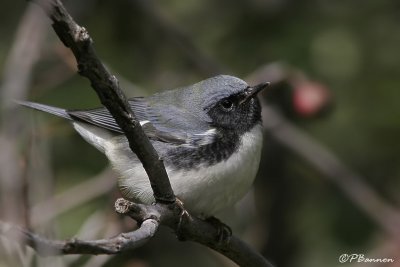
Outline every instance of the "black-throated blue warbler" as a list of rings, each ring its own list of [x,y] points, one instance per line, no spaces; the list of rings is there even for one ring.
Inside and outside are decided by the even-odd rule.
[[[130,105],[154,147],[164,162],[173,189],[177,197],[182,201],[189,212],[201,216],[208,217],[225,207],[233,205],[249,190],[259,166],[262,143],[261,108],[256,95],[269,84],[263,83],[252,87],[241,79],[226,75],[219,75],[189,86],[154,94],[148,97],[136,97],[129,100]],[[65,118],[71,121],[75,129],[84,139],[106,155],[120,175],[118,185],[125,199],[151,204],[154,200],[153,194],[148,177],[136,155],[130,150],[127,140],[111,115],[105,108],[82,110],[68,110],[30,102],[20,102],[20,104]]]

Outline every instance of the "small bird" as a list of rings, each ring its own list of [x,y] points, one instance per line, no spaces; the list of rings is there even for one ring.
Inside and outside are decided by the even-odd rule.
[[[251,86],[239,78],[226,75],[220,75],[199,82],[193,85],[159,93],[146,97],[132,97],[128,102],[157,152],[164,162],[174,193],[184,204],[186,210],[193,214],[207,218],[212,216],[223,208],[234,205],[248,191],[256,175],[259,164],[263,137],[261,122],[261,107],[256,95],[266,87],[268,83]],[[71,121],[74,128],[85,140],[106,155],[115,170],[119,173],[118,186],[125,199],[147,204],[154,202],[153,192],[145,170],[136,155],[130,150],[127,139],[107,109],[101,108],[82,110],[68,110],[37,103],[20,101],[22,105],[56,115]]]

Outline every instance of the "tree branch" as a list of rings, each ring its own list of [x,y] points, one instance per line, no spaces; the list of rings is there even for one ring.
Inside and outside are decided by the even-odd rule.
[[[142,163],[145,170],[148,175],[155,198],[157,202],[168,203],[172,203],[176,200],[162,160],[161,160],[142,129],[139,122],[127,102],[127,100],[120,87],[117,78],[109,72],[98,58],[93,47],[93,42],[86,29],[77,24],[65,9],[60,0],[38,0],[34,2],[39,4],[47,13],[53,23],[52,27],[64,45],[70,48],[76,58],[78,66],[79,74],[89,79],[92,87],[96,92],[101,102],[109,111],[127,138],[131,149],[138,157]]]
[[[245,243],[233,235],[229,239],[222,242],[216,242],[220,237],[220,231],[213,225],[195,217],[185,218],[187,217],[180,218],[175,215],[175,211],[164,205],[147,206],[147,205],[138,204],[125,200],[121,198],[116,201],[116,210],[119,212],[127,215],[139,222],[149,217],[156,218],[160,218],[162,224],[166,225],[175,230],[182,239],[198,242],[215,250],[226,256],[241,266],[261,266],[272,267],[272,265],[264,258]]]
[[[92,40],[86,30],[75,22],[65,9],[60,0],[35,0],[45,10],[53,22],[52,26],[58,36],[64,44],[71,49],[78,63],[79,74],[89,79],[101,102],[110,112],[128,139],[130,148],[139,158],[148,174],[157,204],[153,205],[135,204],[125,200],[117,200],[116,209],[121,213],[125,213],[139,222],[140,228],[135,231],[121,234],[113,238],[89,241],[85,241],[76,239],[67,241],[58,241],[46,239],[21,228],[12,227],[15,232],[24,237],[28,245],[37,250],[40,255],[73,254],[113,254],[140,246],[155,234],[160,223],[173,229],[182,239],[196,241],[220,252],[242,266],[272,266],[269,262],[239,239],[233,236],[225,242],[218,242],[221,233],[216,226],[194,217],[181,217],[182,208],[175,204],[175,197],[168,178],[164,165],[141,128],[140,123],[136,118],[119,86],[117,79],[106,69],[97,56],[92,45]],[[1,228],[5,225],[0,222],[0,232],[5,232]]]
[[[220,235],[219,230],[213,225],[195,217],[185,217],[181,218],[176,214],[182,211],[175,205],[163,205],[165,204],[151,205],[137,204],[120,198],[115,203],[115,207],[118,212],[129,216],[135,220],[141,225],[139,229],[135,231],[127,233],[123,233],[113,238],[88,241],[76,239],[63,241],[47,239],[21,228],[4,224],[0,222],[0,233],[4,233],[11,232],[15,235],[23,236],[27,240],[27,244],[36,250],[40,255],[45,256],[64,254],[88,254],[92,255],[103,254],[116,254],[126,250],[135,248],[140,246],[153,236],[159,225],[163,224],[175,230],[182,239],[198,242],[215,250],[226,256],[235,262],[240,266],[248,266],[273,267],[269,262],[245,243],[238,238],[234,236],[223,242],[218,242]]]
[[[62,241],[56,240],[51,240],[40,236],[27,230],[21,228],[0,223],[0,233],[17,236],[21,237],[31,247],[36,250],[39,255],[44,256],[49,256],[73,254],[88,254],[92,255],[105,254],[115,254],[127,250],[139,247],[148,241],[156,232],[159,226],[159,222],[154,219],[147,219],[141,224],[140,228],[134,231],[126,233],[122,233],[112,238],[87,241],[78,239],[74,239]]]

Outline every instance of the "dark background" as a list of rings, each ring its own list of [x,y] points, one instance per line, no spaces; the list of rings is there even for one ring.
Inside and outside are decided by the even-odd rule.
[[[371,258],[393,258],[393,264],[368,264],[368,266],[399,266],[399,248],[398,215],[400,176],[400,51],[400,3],[396,1],[260,0],[220,1],[148,1],[132,0],[110,1],[100,0],[82,1],[70,0],[66,5],[78,23],[88,29],[99,55],[118,78],[128,96],[146,95],[161,90],[191,84],[220,72],[240,77],[251,83],[256,71],[270,67],[262,78],[273,81],[271,92],[262,96],[278,109],[286,118],[342,161],[358,176],[366,187],[381,199],[387,209],[382,209],[350,178],[348,183],[340,186],[303,157],[278,141],[267,130],[261,165],[254,189],[237,207],[220,215],[233,230],[278,266],[359,266],[355,264],[340,264],[337,258],[342,254],[359,253]],[[45,16],[38,8],[23,1],[6,1],[0,10],[0,59],[2,106],[2,136],[9,138],[9,118],[15,115],[19,121],[10,138],[17,154],[11,159],[3,145],[1,176],[3,180],[18,181],[8,169],[17,169],[22,183],[14,187],[15,192],[7,190],[3,181],[0,191],[2,204],[21,193],[22,210],[14,211],[17,223],[32,225],[36,231],[55,238],[98,238],[133,229],[132,221],[114,215],[113,202],[118,196],[114,181],[118,175],[109,172],[105,157],[81,139],[65,121],[37,112],[9,108],[15,90],[25,90],[16,97],[68,108],[85,108],[98,106],[99,102],[88,82],[77,75],[74,59],[55,36],[48,20],[40,21],[28,32],[22,31],[28,27],[24,21],[28,15]],[[23,257],[31,266],[85,266],[227,266],[233,266],[230,262],[208,249],[196,244],[178,242],[169,230],[163,228],[152,241],[136,251],[113,257],[62,257],[44,260],[32,257],[30,249],[19,257],[17,252],[1,253],[0,266],[19,266]],[[305,86],[329,91],[323,110],[306,115],[293,106],[293,94]],[[105,188],[83,200],[78,197],[96,186]],[[354,200],[359,194],[367,196],[366,209]],[[334,174],[346,182],[347,176],[339,169],[333,169]],[[95,182],[100,172],[107,176],[109,182]],[[7,84],[11,80],[23,83],[15,89]],[[11,220],[6,211],[1,209],[2,220]],[[78,194],[70,189],[80,186],[84,189]],[[0,246],[15,247],[1,239]],[[65,198],[57,201],[52,198],[65,193]],[[13,51],[18,51],[19,61],[12,56]],[[61,214],[53,216],[54,210],[62,210]],[[20,70],[29,68],[28,74]],[[346,187],[353,189],[347,194]],[[28,68],[26,62],[33,62]]]

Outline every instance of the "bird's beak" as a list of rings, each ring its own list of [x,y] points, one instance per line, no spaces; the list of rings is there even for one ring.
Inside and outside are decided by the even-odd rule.
[[[250,99],[255,96],[264,89],[270,85],[270,83],[269,82],[265,82],[251,87],[248,87],[244,93],[244,97],[243,98],[240,102],[239,104],[241,104],[248,101]]]

